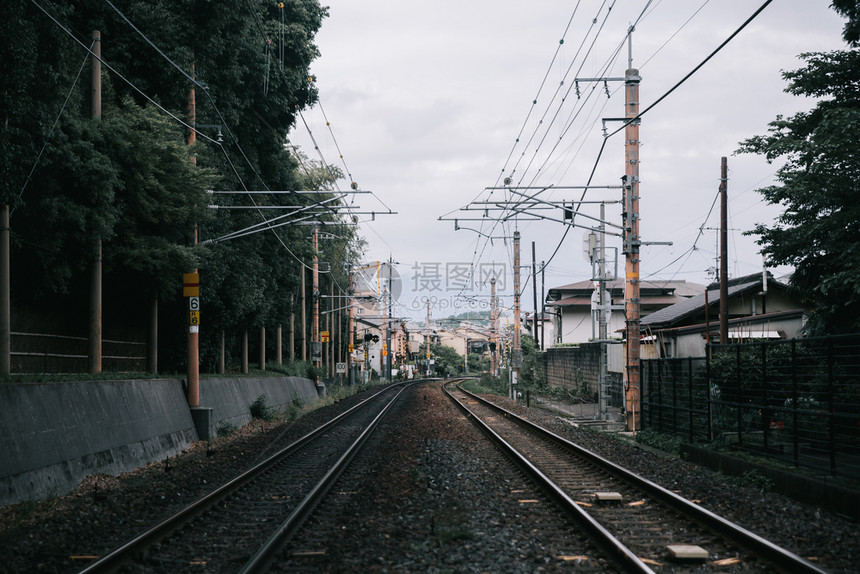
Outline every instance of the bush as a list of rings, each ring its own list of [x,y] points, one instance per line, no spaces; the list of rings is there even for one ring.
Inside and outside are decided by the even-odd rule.
[[[269,421],[273,420],[277,415],[277,411],[268,405],[266,394],[259,396],[251,405],[250,409],[251,415],[254,418]]]
[[[230,436],[236,433],[237,429],[236,425],[233,424],[227,421],[222,421],[218,426],[216,430],[216,435],[222,437]]]

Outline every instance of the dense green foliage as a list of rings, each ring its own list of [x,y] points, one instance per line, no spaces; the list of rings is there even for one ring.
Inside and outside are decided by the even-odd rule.
[[[807,327],[812,334],[830,334],[860,331],[860,267],[852,263],[860,259],[860,204],[856,200],[860,169],[860,156],[856,152],[856,135],[860,129],[860,52],[856,48],[843,51],[801,54],[807,66],[782,74],[788,82],[788,93],[819,99],[810,111],[798,113],[789,118],[779,116],[771,123],[767,135],[755,136],[741,143],[740,152],[764,155],[770,161],[783,158],[786,162],[777,172],[778,184],[758,190],[769,203],[782,206],[784,210],[774,225],[758,224],[752,232],[757,235],[770,264],[795,266],[791,283],[797,294],[813,312]],[[859,37],[856,2],[842,1],[832,2],[835,9],[850,18],[845,30],[845,40],[855,46]]]
[[[77,335],[86,328],[76,315],[86,313],[91,267],[100,242],[104,260],[105,336],[119,330],[145,331],[152,302],[161,302],[161,370],[182,370],[185,303],[181,296],[181,273],[199,269],[201,280],[201,366],[213,370],[220,352],[221,333],[226,331],[228,355],[243,330],[285,324],[297,304],[302,272],[312,265],[310,225],[287,225],[228,240],[226,236],[276,217],[287,210],[212,209],[208,206],[310,205],[330,198],[340,171],[311,162],[286,144],[298,114],[316,101],[316,90],[307,68],[318,53],[313,39],[327,13],[317,0],[292,0],[282,4],[252,0],[241,3],[197,0],[150,0],[95,3],[72,0],[62,3],[9,0],[0,6],[0,30],[5,38],[0,50],[5,72],[0,78],[0,199],[11,207],[13,308],[46,308],[45,300],[75,322]],[[322,294],[347,290],[345,264],[357,262],[361,245],[353,229],[332,212],[322,217],[329,235],[321,244],[325,265],[320,287]],[[94,119],[91,107],[91,58],[87,52],[93,29],[101,32],[102,117]],[[316,190],[314,195],[210,195],[206,190]],[[189,146],[190,124],[198,127],[197,142]],[[196,101],[194,120],[188,108],[192,88]]]

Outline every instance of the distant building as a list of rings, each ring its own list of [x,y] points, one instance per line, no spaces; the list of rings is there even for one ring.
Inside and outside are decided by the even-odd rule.
[[[596,309],[598,298],[597,282],[588,280],[552,288],[548,292],[545,305],[553,317],[552,340],[545,343],[545,348],[555,344],[587,342],[598,337]],[[641,316],[643,317],[704,292],[706,286],[679,280],[672,281],[640,281]],[[606,281],[607,301],[618,309],[611,311],[607,331],[609,337],[620,337],[619,332],[625,330],[624,297],[624,280]]]

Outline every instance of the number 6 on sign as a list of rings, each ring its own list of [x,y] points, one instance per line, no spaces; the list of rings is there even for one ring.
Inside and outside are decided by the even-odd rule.
[[[200,311],[190,311],[189,324],[193,326],[195,325],[199,325],[200,323]]]
[[[200,307],[200,304],[199,297],[189,297],[189,309],[192,311],[199,311]]]

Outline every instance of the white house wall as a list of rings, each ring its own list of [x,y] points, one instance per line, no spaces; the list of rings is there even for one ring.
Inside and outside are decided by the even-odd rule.
[[[570,344],[587,342],[593,339],[597,338],[597,324],[592,328],[592,315],[590,311],[578,310],[563,310],[561,330],[562,336],[562,343]],[[611,314],[609,323],[607,327],[607,337],[612,338],[619,337],[618,331],[625,329],[625,319],[623,311],[615,311]]]

